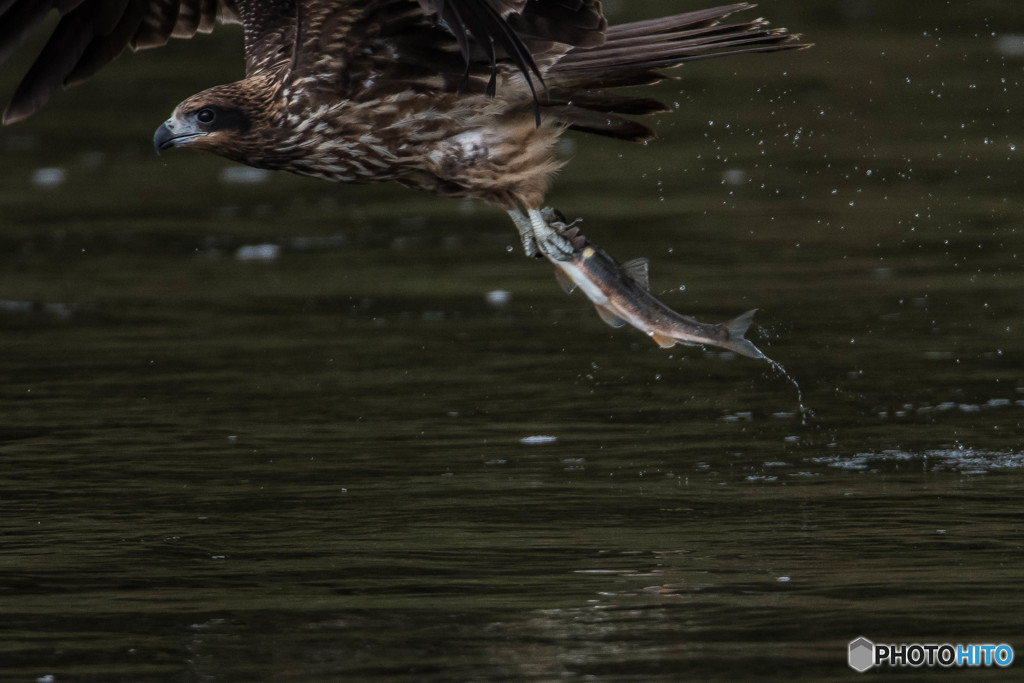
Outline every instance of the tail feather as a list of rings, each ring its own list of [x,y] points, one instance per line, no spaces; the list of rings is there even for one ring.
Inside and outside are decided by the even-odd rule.
[[[794,48],[792,35],[774,30],[760,30],[737,36],[705,38],[687,38],[661,43],[645,43],[635,47],[625,46],[599,54],[588,54],[566,66],[574,73],[611,69],[640,71],[678,66],[687,61],[750,52],[776,51]]]
[[[753,309],[723,324],[729,332],[729,340],[720,344],[721,346],[744,356],[755,359],[761,359],[766,357],[756,346],[744,337],[758,309]]]
[[[588,81],[591,87],[603,84],[605,79],[617,73],[631,73],[639,85],[652,79],[651,69],[671,67],[696,59],[742,52],[756,52],[803,48],[808,46],[796,42],[797,37],[784,29],[768,29],[763,19],[724,25],[721,20],[734,13],[754,6],[748,3],[738,3],[721,7],[613,26],[607,30],[605,44],[594,47],[578,47],[571,50],[551,67],[547,75],[551,80]]]
[[[638,36],[644,36],[654,33],[673,31],[683,28],[696,28],[719,25],[721,20],[732,14],[754,8],[755,4],[745,2],[682,13],[665,17],[659,17],[622,24],[609,27],[606,32],[606,43],[611,41]]]
[[[700,45],[711,46],[732,36],[745,35],[755,36],[760,33],[778,32],[779,29],[765,29],[767,23],[763,18],[740,24],[717,25],[696,28],[688,27],[676,30],[636,34],[632,32],[628,35],[616,36],[606,44],[602,50],[576,51],[575,56],[570,55],[573,62],[598,54],[633,49],[640,47],[649,46],[653,43],[675,45],[680,46],[685,41],[695,46]]]
[[[631,141],[642,141],[654,137],[654,131],[647,126],[621,116],[653,113],[667,109],[661,103],[651,99],[638,100],[631,106],[631,97],[609,94],[608,89],[653,84],[666,78],[657,69],[671,68],[688,61],[728,55],[804,48],[809,46],[796,42],[798,37],[782,29],[767,28],[765,20],[759,19],[738,23],[723,23],[723,19],[736,12],[753,8],[751,3],[736,3],[719,7],[619,25],[607,28],[605,41],[602,45],[574,47],[549,68],[545,75],[548,87],[547,100],[541,103],[542,110],[573,129]]]

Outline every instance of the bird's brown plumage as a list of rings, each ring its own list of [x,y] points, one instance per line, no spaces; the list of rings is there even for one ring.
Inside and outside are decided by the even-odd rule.
[[[785,30],[766,28],[761,20],[726,25],[724,17],[752,6],[742,3],[608,28],[598,0],[0,0],[0,62],[8,56],[51,9],[63,14],[50,39],[15,94],[3,118],[6,124],[28,117],[41,108],[59,86],[82,81],[124,50],[157,47],[172,38],[210,31],[217,21],[244,25],[246,77],[237,83],[211,88],[182,102],[156,136],[158,147],[191,146],[243,163],[346,182],[390,180],[443,195],[475,197],[508,210],[541,208],[549,176],[559,167],[553,152],[557,137],[568,127],[629,140],[647,139],[651,129],[626,116],[648,114],[663,108],[657,101],[609,93],[611,88],[660,80],[658,69],[717,54],[770,51],[800,47]]]

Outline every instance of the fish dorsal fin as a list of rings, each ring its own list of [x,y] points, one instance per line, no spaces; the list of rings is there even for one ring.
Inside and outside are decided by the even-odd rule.
[[[649,279],[649,259],[641,257],[626,262],[621,265],[623,271],[642,286],[644,290],[650,290]]]
[[[576,286],[568,276],[560,269],[556,268],[555,271],[555,278],[562,290],[568,294],[572,294],[575,290]]]
[[[662,348],[666,348],[674,346],[677,342],[677,340],[671,337],[655,333],[651,335],[653,340]]]
[[[625,325],[626,321],[616,315],[604,307],[599,306],[595,306],[597,313],[604,322],[614,328],[619,328]]]

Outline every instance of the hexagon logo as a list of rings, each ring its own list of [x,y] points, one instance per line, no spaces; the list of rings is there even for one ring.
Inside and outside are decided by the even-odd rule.
[[[849,643],[848,658],[848,662],[850,667],[859,672],[864,672],[873,666],[874,662],[874,644],[864,637],[860,637]]]

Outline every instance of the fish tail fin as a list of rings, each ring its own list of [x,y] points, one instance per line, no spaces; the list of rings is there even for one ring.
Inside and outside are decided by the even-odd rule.
[[[756,346],[744,337],[758,309],[753,309],[723,324],[729,334],[729,339],[721,344],[721,346],[744,356],[755,359],[767,358]]]

